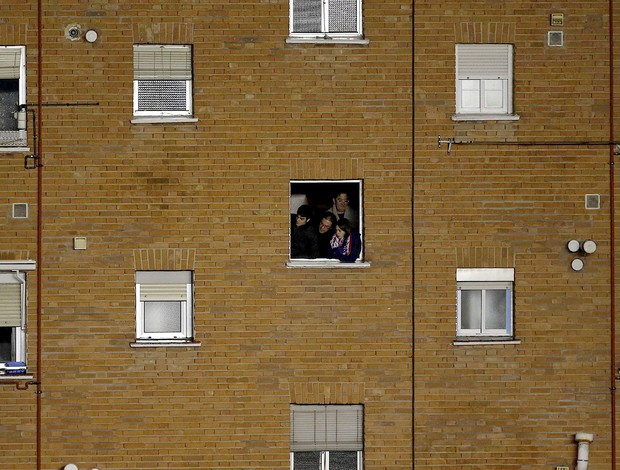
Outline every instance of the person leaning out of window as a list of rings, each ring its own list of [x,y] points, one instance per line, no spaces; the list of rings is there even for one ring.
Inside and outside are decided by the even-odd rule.
[[[360,255],[361,251],[361,239],[359,233],[351,228],[351,224],[348,219],[344,218],[337,221],[336,228],[336,232],[333,236],[330,243],[330,249],[328,255],[329,258],[337,259],[344,263],[354,263]]]
[[[319,244],[318,231],[315,225],[310,223],[313,216],[313,211],[311,207],[304,204],[298,208],[295,220],[295,224],[292,228],[291,241],[291,258],[300,258],[313,259],[319,257]]]

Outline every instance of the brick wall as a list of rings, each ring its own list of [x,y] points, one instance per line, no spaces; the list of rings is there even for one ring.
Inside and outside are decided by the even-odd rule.
[[[42,212],[37,211],[37,170],[23,170],[23,153],[1,154],[0,167],[3,175],[0,250],[37,254],[36,217],[42,220],[41,274],[42,368],[36,371],[36,275],[29,276],[29,371],[41,382],[41,468],[57,469],[72,461],[82,468],[117,469],[285,469],[289,468],[289,407],[293,397],[365,404],[365,469],[411,469],[412,324],[411,137],[411,4],[365,1],[364,23],[368,46],[287,45],[288,2],[103,2],[43,3],[42,46],[42,93],[45,106],[41,110]],[[289,269],[289,183],[292,178],[363,178],[365,255],[371,266],[364,269]],[[193,43],[195,124],[132,124],[132,46],[136,41],[173,42],[178,38]],[[129,348],[135,337],[135,269],[177,265],[195,271],[195,334],[200,348]],[[0,381],[0,458],[5,468],[34,468],[36,457],[36,386],[23,391]],[[0,10],[0,39],[14,33],[28,47],[28,103],[37,102],[37,45],[36,2],[26,1]],[[98,31],[98,42],[70,41],[64,35],[69,24]],[[32,216],[23,222],[9,218],[12,202],[29,202]],[[72,238],[87,237],[87,250],[73,250]]]

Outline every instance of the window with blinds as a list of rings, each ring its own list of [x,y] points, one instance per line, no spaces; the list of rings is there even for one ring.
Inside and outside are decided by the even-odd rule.
[[[134,45],[134,116],[188,116],[192,114],[192,51],[190,45]]]
[[[26,284],[25,273],[17,272],[0,272],[0,362],[19,361],[25,361],[25,282]]]
[[[0,46],[0,147],[25,147],[27,143],[25,125],[25,120],[18,120],[18,113],[26,103],[25,62],[25,46]]]
[[[457,114],[485,114],[506,115],[512,113],[513,59],[513,46],[509,44],[456,44],[456,78]]]
[[[193,293],[192,271],[137,271],[136,276],[136,301],[137,307],[136,336],[137,340],[176,340],[187,341],[193,338],[193,312],[192,303]]]
[[[356,39],[362,37],[362,0],[290,0],[290,36],[295,37],[302,37],[313,38],[322,37],[326,39],[333,38],[352,38]]]
[[[362,470],[363,436],[363,405],[291,405],[290,414],[291,452],[291,470]]]

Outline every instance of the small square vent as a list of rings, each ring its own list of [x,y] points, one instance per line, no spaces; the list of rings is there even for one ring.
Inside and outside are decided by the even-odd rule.
[[[600,209],[600,195],[598,194],[586,194],[585,197],[585,208],[588,209]]]
[[[26,203],[14,203],[13,206],[12,213],[12,217],[15,219],[27,219],[28,217],[28,204]]]
[[[548,31],[548,33],[547,42],[548,46],[552,46],[559,47],[563,46],[563,32],[561,31]]]

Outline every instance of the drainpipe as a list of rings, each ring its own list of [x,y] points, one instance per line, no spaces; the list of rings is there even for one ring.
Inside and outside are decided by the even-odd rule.
[[[578,444],[578,456],[576,470],[587,470],[588,464],[589,445],[593,440],[593,435],[591,434],[580,432],[575,435],[575,439]]]

